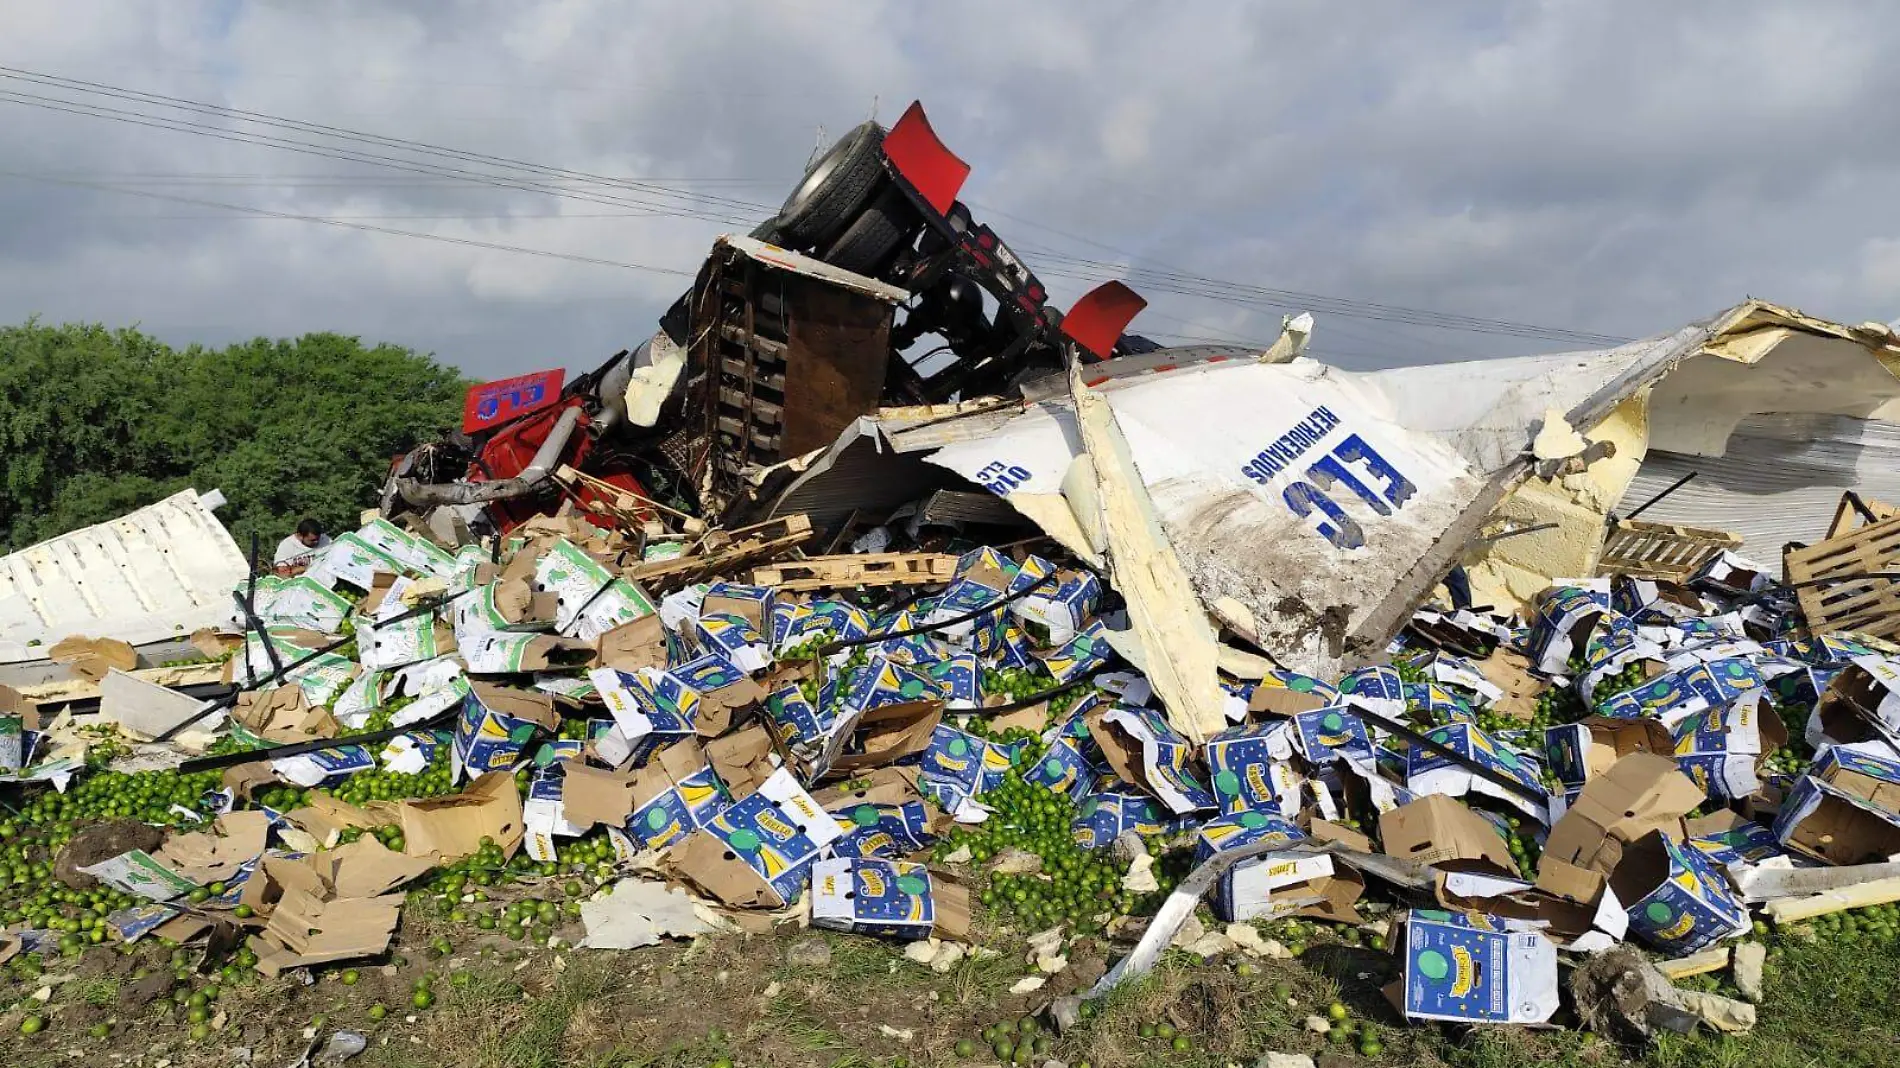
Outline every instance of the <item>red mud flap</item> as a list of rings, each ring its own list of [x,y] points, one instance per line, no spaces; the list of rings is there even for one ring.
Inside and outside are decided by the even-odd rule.
[[[947,215],[970,171],[970,166],[951,152],[936,136],[919,102],[913,102],[900,119],[886,134],[882,143],[883,152],[892,166],[940,216]]]
[[[1107,359],[1127,326],[1148,303],[1145,299],[1120,281],[1109,281],[1082,295],[1061,322],[1062,331],[1097,360]]]

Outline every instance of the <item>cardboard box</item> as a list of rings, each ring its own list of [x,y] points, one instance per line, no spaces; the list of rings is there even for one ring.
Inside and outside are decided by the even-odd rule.
[[[982,708],[985,697],[982,691],[982,665],[974,652],[950,652],[940,658],[925,660],[914,665],[934,682],[948,710]]]
[[[1720,809],[1709,815],[1686,820],[1687,845],[1701,852],[1719,867],[1754,864],[1787,854],[1775,837],[1773,829],[1745,818],[1727,809]]]
[[[774,661],[771,646],[757,626],[743,616],[730,613],[702,612],[694,626],[694,639],[702,651],[719,655],[748,673],[762,671],[770,667]]]
[[[706,755],[696,739],[687,739],[660,750],[653,759],[633,776],[630,792],[631,808],[621,825],[625,832],[647,848],[663,848],[706,826],[730,803]]]
[[[660,616],[654,613],[603,632],[596,640],[599,664],[633,674],[643,668],[665,669],[669,662],[668,638]]]
[[[1569,658],[1586,645],[1589,634],[1600,617],[1612,611],[1607,581],[1584,586],[1558,586],[1546,591],[1537,599],[1530,643],[1532,668],[1547,675],[1567,674]]]
[[[1316,766],[1326,766],[1340,759],[1370,768],[1374,765],[1373,747],[1364,723],[1349,706],[1342,704],[1299,713],[1292,718],[1293,736],[1296,747],[1309,763]]]
[[[713,614],[733,614],[747,620],[755,632],[761,635],[771,635],[776,639],[778,632],[777,621],[779,602],[777,591],[773,587],[716,582],[706,589],[700,610],[700,618]]]
[[[915,940],[930,937],[959,940],[969,934],[970,904],[967,889],[943,874],[932,872],[921,864],[889,859],[840,857],[818,861],[813,868],[811,923],[822,928]]]
[[[1243,922],[1283,914],[1271,899],[1275,890],[1329,877],[1335,872],[1331,856],[1323,854],[1286,854],[1275,852],[1237,862],[1215,884],[1209,902],[1216,916],[1226,922]],[[1309,836],[1289,820],[1262,812],[1250,811],[1220,817],[1203,824],[1197,835],[1194,862],[1196,866],[1221,853],[1245,847],[1275,842],[1290,845]]]
[[[273,576],[259,576],[253,602],[254,609],[260,621],[267,626],[289,626],[330,633],[338,633],[344,620],[355,607],[350,600],[305,575],[286,580]]]
[[[1825,743],[1843,744],[1877,740],[1880,736],[1866,720],[1877,719],[1893,730],[1900,730],[1900,660],[1873,655],[1864,655],[1855,658],[1831,679],[1810,716],[1805,739],[1818,750]]]
[[[111,670],[132,671],[137,668],[138,654],[135,648],[122,640],[107,638],[92,639],[81,636],[67,636],[46,649],[45,657],[55,663],[66,665],[76,677],[93,681],[102,680]]]
[[[1100,750],[1088,732],[1085,714],[1073,712],[1066,721],[1050,728],[1043,737],[1048,746],[1041,760],[1024,771],[1024,780],[1073,798],[1094,783],[1107,767]]]
[[[847,774],[861,769],[884,766],[924,753],[929,749],[942,718],[943,701],[931,698],[881,706],[860,714],[852,725],[854,743],[832,760],[829,774]],[[985,776],[999,776],[1007,767],[1006,759],[1000,770],[986,762],[983,769]],[[994,743],[985,752],[985,758],[995,757],[999,751]],[[986,779],[979,790],[988,790],[992,784]]]
[[[1404,963],[1400,1003],[1407,1018],[1441,1020],[1453,1022],[1526,1024],[1547,1022],[1559,1006],[1557,947],[1540,933],[1504,931],[1481,916],[1462,917],[1452,913],[1413,909],[1404,923],[1402,945]]]
[[[262,854],[268,840],[269,820],[262,812],[247,810],[226,813],[217,817],[207,830],[174,834],[162,844],[155,860],[198,886],[226,880]]]
[[[275,759],[269,762],[273,772],[279,779],[307,789],[332,787],[339,784],[355,774],[376,767],[373,755],[366,746],[350,745],[337,747]]]
[[[1810,774],[1847,794],[1888,812],[1900,813],[1900,759],[1884,741],[1831,746],[1821,752],[1810,769]]]
[[[789,771],[780,770],[751,795],[733,803],[706,825],[669,849],[668,861],[680,874],[706,892],[731,906],[778,908],[796,899],[808,880],[812,866],[825,848],[844,834],[844,829],[806,793]]]
[[[1546,728],[1544,748],[1547,765],[1565,787],[1567,803],[1572,803],[1590,779],[1605,773],[1625,755],[1639,752],[1665,756],[1674,756],[1674,739],[1660,721],[1651,719],[1622,719],[1604,716],[1590,716],[1575,723]]]
[[[1106,637],[1106,626],[1099,620],[1095,620],[1068,641],[1048,654],[1033,653],[1057,683],[1067,683],[1088,675],[1107,662],[1112,652]],[[1022,633],[1014,628],[1007,628],[1004,632],[1005,645],[1020,648],[1010,637],[1013,631],[1018,637]]]
[[[1718,940],[1745,932],[1749,927],[1748,912],[1711,861],[1697,849],[1684,847],[1681,838],[1656,830],[1633,842],[1610,879],[1611,888],[1627,906],[1630,931],[1669,954],[1678,956],[1700,950]]]
[[[270,978],[287,969],[377,954],[387,948],[399,919],[404,896],[392,893],[381,897],[325,900],[303,890],[287,889],[273,910],[263,935],[250,938],[250,946],[257,956],[257,969]]]
[[[1773,709],[1763,702],[1764,690],[1753,690],[1726,705],[1713,707],[1686,717],[1674,729],[1676,758],[1679,767],[1713,800],[1749,798],[1761,785],[1758,772],[1769,754],[1787,742],[1787,729]]]
[[[196,889],[198,884],[172,870],[142,850],[132,850],[78,870],[125,893],[136,895],[155,902],[171,901]]]
[[[1900,851],[1900,816],[1881,808],[1835,784],[1804,774],[1784,800],[1773,827],[1776,840],[1789,849],[1837,866],[1883,862]]]
[[[1497,741],[1474,724],[1454,723],[1429,731],[1429,739],[1456,752],[1463,760],[1483,767],[1522,785],[1531,797],[1507,789],[1475,773],[1462,762],[1415,745],[1408,751],[1406,787],[1415,794],[1443,794],[1459,798],[1474,791],[1510,804],[1541,823],[1549,822],[1548,803],[1531,799],[1547,797],[1536,758]]]
[[[833,855],[840,857],[906,859],[930,847],[938,837],[938,820],[925,804],[918,786],[919,774],[915,768],[884,767],[871,772],[861,785],[855,781],[815,793],[814,798],[848,830],[832,846]]]
[[[771,735],[761,723],[755,722],[732,733],[705,743],[705,753],[727,794],[734,799],[744,798],[754,792],[780,768],[780,758],[773,748]]]
[[[506,856],[512,856],[523,840],[522,800],[510,771],[490,771],[473,780],[458,794],[402,802],[397,811],[407,857],[439,857],[444,864],[471,855],[480,848],[482,838],[489,838],[500,846]]]
[[[597,661],[598,653],[593,643],[545,634],[508,631],[485,631],[472,634],[460,647],[460,655],[470,674],[507,674],[551,670],[571,670],[591,667]]]
[[[454,781],[495,771],[511,772],[522,760],[524,751],[538,730],[552,733],[559,728],[559,717],[548,694],[507,688],[474,682],[457,719],[452,747],[451,768]]]
[[[1290,725],[1282,722],[1232,728],[1209,739],[1203,752],[1211,775],[1211,785],[1223,815],[1246,811],[1272,812],[1290,818],[1298,814],[1304,777],[1292,766],[1293,746]]]
[[[327,588],[333,588],[341,581],[367,593],[376,585],[376,574],[401,575],[406,568],[397,559],[373,545],[356,532],[346,532],[336,536],[328,547],[319,551],[303,574]]]
[[[1153,798],[1131,786],[1106,775],[1087,790],[1077,805],[1077,814],[1072,824],[1072,831],[1077,844],[1086,849],[1108,848],[1124,832],[1131,831],[1144,836],[1161,834],[1171,825],[1162,808]]]
[[[1057,584],[1011,602],[1010,613],[1033,643],[1044,648],[1067,644],[1094,615],[1102,594],[1100,579],[1092,571],[1061,571]],[[1018,576],[1028,575],[1032,583],[1040,574],[1031,575],[1027,565]]]
[[[1111,768],[1124,780],[1144,788],[1177,815],[1217,807],[1215,794],[1189,772],[1193,746],[1172,728],[1160,713],[1144,708],[1117,706],[1091,713],[1086,722],[1091,735]]]
[[[1613,876],[1628,846],[1655,831],[1666,831],[1679,841],[1684,838],[1683,817],[1705,800],[1702,791],[1677,769],[1670,757],[1636,751],[1621,758],[1604,773],[1591,779],[1548,836],[1542,855]]]
[[[973,798],[994,787],[1008,769],[1007,757],[989,741],[939,722],[934,726],[920,763],[921,780],[951,785],[959,796]]]
[[[638,674],[608,668],[592,670],[589,675],[616,724],[616,732],[596,744],[607,763],[619,765],[631,760],[637,762],[654,749],[696,733],[697,693],[675,685],[662,688],[665,673],[643,668]]]
[[[766,691],[738,664],[719,653],[709,653],[664,671],[655,687],[657,696],[673,702],[676,707],[693,709],[696,730],[703,737],[712,738],[725,734],[767,699]]]
[[[426,614],[399,621],[360,628],[357,634],[359,661],[363,668],[370,670],[394,668],[447,655],[457,650],[455,635],[449,625]]]
[[[1497,827],[1454,798],[1437,794],[1424,796],[1379,815],[1382,846],[1388,855],[1437,867],[1449,871],[1487,872],[1511,877],[1519,871]]]

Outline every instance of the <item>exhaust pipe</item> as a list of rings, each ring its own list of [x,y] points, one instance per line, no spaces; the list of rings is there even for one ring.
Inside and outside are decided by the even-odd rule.
[[[534,492],[546,482],[565,451],[579,423],[581,408],[572,406],[563,411],[527,467],[511,478],[496,481],[426,484],[410,479],[395,479],[397,492],[406,503],[417,508],[478,504],[517,498]]]

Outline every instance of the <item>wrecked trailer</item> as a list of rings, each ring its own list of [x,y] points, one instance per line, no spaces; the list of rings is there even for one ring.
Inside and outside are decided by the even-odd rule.
[[[1209,347],[1158,350],[1086,368],[1087,385],[1100,390],[1125,427],[1167,535],[1186,564],[1200,598],[1221,623],[1293,670],[1325,676],[1378,658],[1413,609],[1455,565],[1469,568],[1477,600],[1513,610],[1557,579],[1595,574],[1608,520],[1643,461],[1646,428],[1663,437],[1700,426],[1691,386],[1713,356],[1744,385],[1767,346],[1749,360],[1723,354],[1735,337],[1800,315],[1752,300],[1708,321],[1612,349],[1354,373],[1296,356],[1310,323],[1295,327],[1266,355]],[[1099,561],[1101,544],[1088,519],[1098,509],[1082,471],[1072,403],[1058,379],[1026,384],[1024,401],[970,402],[951,414],[909,410],[860,421],[823,455],[802,462],[770,512],[796,507],[822,522],[881,472],[904,486],[888,497],[944,486],[987,489],[1083,560]],[[1895,351],[1888,336],[1836,327],[1836,340],[1858,351],[1867,371],[1852,380],[1900,386],[1889,372]],[[1748,390],[1732,384],[1720,393],[1733,417],[1790,403],[1783,369]],[[1819,401],[1877,419],[1900,390],[1818,393]],[[951,476],[943,482],[919,474],[918,461]]]
[[[555,370],[471,388],[461,434],[398,459],[383,495],[383,512],[452,510],[437,522],[505,531],[562,503],[551,475],[564,465],[611,484],[576,492],[582,506],[616,492],[633,499],[661,498],[717,518],[743,490],[746,473],[827,445],[852,420],[886,404],[924,404],[1010,391],[1023,380],[1061,369],[1070,357],[1090,362],[1156,347],[1121,332],[1145,302],[1113,282],[1082,297],[1066,316],[1048,305],[1048,289],[999,236],[956,198],[971,168],[940,142],[920,104],[912,104],[889,131],[870,121],[851,130],[813,163],[777,215],[745,237],[720,237],[689,291],[666,312],[655,336],[566,385]]]

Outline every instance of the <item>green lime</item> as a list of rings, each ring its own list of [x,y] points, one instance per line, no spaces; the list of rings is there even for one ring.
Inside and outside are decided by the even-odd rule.
[[[360,979],[359,973],[353,969],[344,971],[341,975],[340,980],[343,985],[350,986],[356,985]]]
[[[1328,1006],[1327,1011],[1327,1015],[1330,1021],[1339,1022],[1346,1020],[1349,1014],[1347,1008],[1342,1003],[1335,1001]]]
[[[35,1035],[45,1028],[46,1022],[43,1017],[36,1015],[29,1015],[23,1018],[19,1026],[20,1033],[24,1035]]]
[[[975,1042],[966,1038],[958,1041],[955,1045],[955,1052],[958,1057],[967,1059],[975,1056],[977,1048]]]
[[[368,1018],[374,1021],[381,1021],[386,1017],[388,1009],[383,1005],[378,1003],[371,1006],[368,1011]]]
[[[434,999],[433,993],[426,989],[418,989],[411,1000],[416,1009],[427,1009],[432,1006]]]

